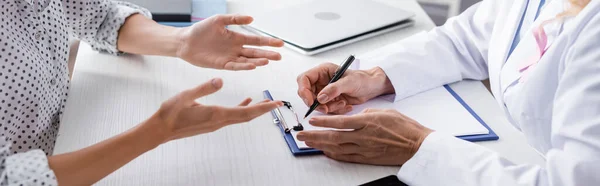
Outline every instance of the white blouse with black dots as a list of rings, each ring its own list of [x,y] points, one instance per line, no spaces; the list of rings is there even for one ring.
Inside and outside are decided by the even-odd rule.
[[[69,85],[68,65],[69,35],[89,43],[97,50],[115,54],[119,53],[116,46],[118,31],[128,16],[137,13],[150,17],[149,11],[129,3],[106,0],[0,0],[0,141],[0,185],[57,185],[53,171],[49,167],[46,156],[52,154],[59,124],[68,93]]]

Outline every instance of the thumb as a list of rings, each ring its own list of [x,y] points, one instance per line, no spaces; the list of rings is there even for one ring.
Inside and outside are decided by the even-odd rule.
[[[185,92],[187,92],[187,96],[186,97],[190,100],[194,100],[201,97],[211,94],[221,89],[223,85],[223,80],[219,78],[215,78],[213,79]]]
[[[322,104],[326,103],[330,101],[344,93],[349,93],[350,90],[353,85],[349,78],[343,78],[333,83],[328,85],[320,91],[318,95],[317,96],[317,100]]]

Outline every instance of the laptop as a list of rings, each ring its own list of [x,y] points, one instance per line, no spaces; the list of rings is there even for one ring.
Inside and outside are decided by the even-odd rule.
[[[255,22],[243,27],[253,32],[262,35],[269,36],[281,39],[285,42],[285,46],[305,55],[312,55],[316,54],[398,29],[410,26],[414,24],[413,18],[415,13],[410,12],[384,4],[368,0],[316,0],[310,2],[263,13],[259,15],[252,15]]]

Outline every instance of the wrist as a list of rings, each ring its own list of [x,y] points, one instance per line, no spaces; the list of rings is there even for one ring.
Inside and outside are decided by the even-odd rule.
[[[188,27],[182,28],[170,27],[169,31],[170,31],[168,38],[169,42],[167,43],[169,43],[166,50],[166,54],[165,56],[175,57],[179,57],[179,56],[181,49],[184,45],[185,40],[184,34],[185,34]]]
[[[433,132],[434,131],[430,129],[425,127],[421,127],[422,129],[419,136],[417,137],[415,141],[411,146],[410,155],[409,159],[410,159],[416,154],[427,137],[427,136]]]
[[[153,148],[158,146],[169,141],[170,137],[171,136],[169,132],[164,126],[166,126],[161,122],[160,118],[159,120],[156,115],[154,115],[142,123],[137,127],[133,130],[137,133],[140,134],[141,138],[148,142],[149,146],[153,146]]]
[[[375,89],[380,94],[378,95],[392,94],[396,91],[395,90],[391,82],[384,71],[379,67],[375,67],[366,71],[371,76],[373,81],[375,85]]]
[[[182,52],[186,44],[186,41],[188,41],[190,36],[188,36],[188,32],[190,31],[191,27],[190,25],[189,27],[177,28],[177,30],[173,30],[174,39],[176,44],[174,51],[174,53],[172,57],[176,57],[181,58],[182,56]]]

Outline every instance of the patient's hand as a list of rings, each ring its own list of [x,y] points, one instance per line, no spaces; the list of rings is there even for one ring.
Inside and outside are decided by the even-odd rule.
[[[284,104],[279,101],[270,101],[266,100],[253,105],[249,105],[252,100],[248,98],[244,100],[236,107],[226,107],[200,104],[194,100],[213,93],[217,91],[222,87],[223,83],[221,79],[214,79],[195,88],[184,91],[163,103],[158,111],[145,124],[154,126],[152,128],[156,129],[163,139],[163,143],[172,140],[212,132],[229,125],[246,122],[264,114]]]
[[[249,24],[253,21],[252,17],[236,15],[217,15],[197,23],[190,27],[186,28],[178,35],[181,43],[177,53],[178,57],[196,66],[219,69],[234,70],[249,70],[254,69],[258,66],[262,66],[268,64],[269,60],[281,60],[281,54],[271,51],[253,48],[248,48],[243,46],[262,46],[279,47],[283,46],[283,41],[274,38],[241,34],[227,29],[226,26],[231,25],[242,25]]]

